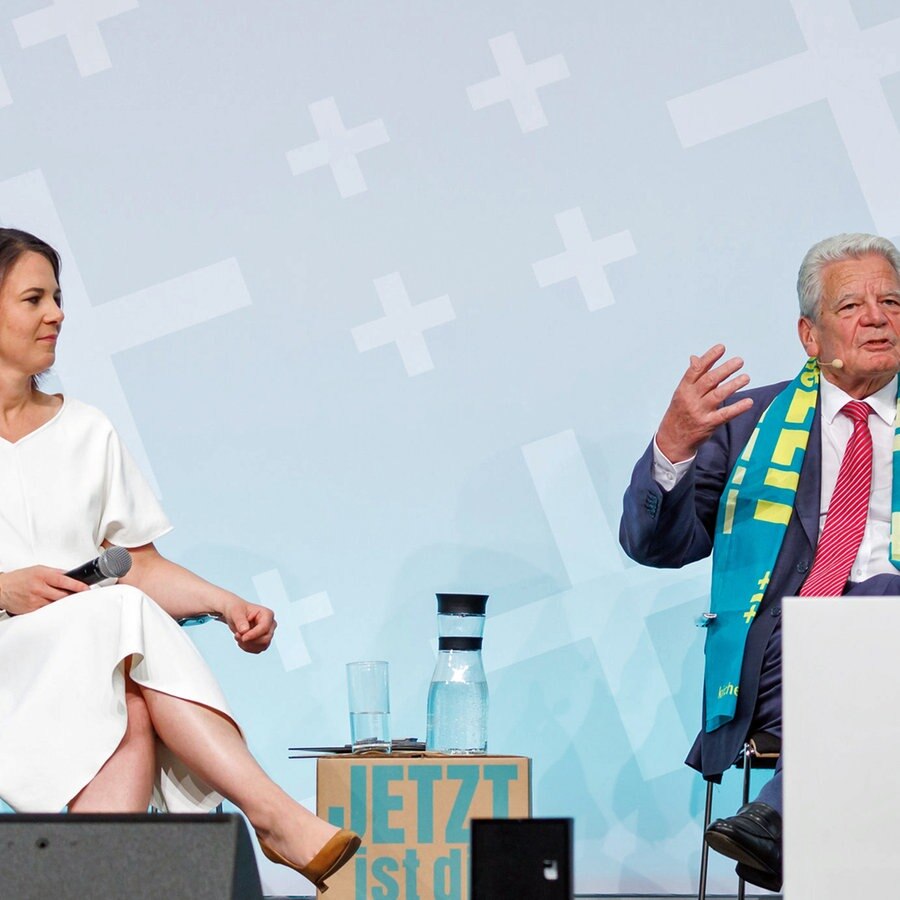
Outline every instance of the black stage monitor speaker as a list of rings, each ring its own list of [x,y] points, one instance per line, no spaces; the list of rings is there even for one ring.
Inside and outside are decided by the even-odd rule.
[[[570,900],[574,897],[573,878],[573,820],[569,818],[537,818],[533,819],[474,819],[471,823],[471,900]]]
[[[0,816],[0,897],[10,900],[187,900],[263,900],[255,858],[244,820],[239,815],[169,814],[134,815],[18,814]]]

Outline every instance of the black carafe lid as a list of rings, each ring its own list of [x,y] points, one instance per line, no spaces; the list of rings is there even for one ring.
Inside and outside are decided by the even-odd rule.
[[[437,593],[438,607],[438,614],[443,615],[447,614],[454,615],[484,615],[487,602],[489,595],[473,594]]]

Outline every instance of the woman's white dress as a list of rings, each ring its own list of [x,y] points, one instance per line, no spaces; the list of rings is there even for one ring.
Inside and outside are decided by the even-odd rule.
[[[150,598],[135,588],[115,584],[73,594],[32,613],[10,617],[0,611],[0,798],[18,812],[59,812],[94,776],[122,740],[127,722],[124,688],[124,661],[133,656],[131,676],[136,683],[205,705],[231,716],[223,695],[202,657],[177,623]],[[104,541],[128,548],[147,544],[172,529],[154,494],[101,411],[67,398],[50,422],[13,444],[0,439],[0,572],[41,564],[68,570],[98,556]],[[153,804],[171,812],[211,810],[221,799],[159,743],[159,768]]]

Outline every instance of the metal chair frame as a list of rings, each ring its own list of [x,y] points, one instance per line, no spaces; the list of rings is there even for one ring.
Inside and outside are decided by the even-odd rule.
[[[763,735],[752,735],[745,743],[733,767],[743,769],[742,805],[748,804],[749,800],[751,773],[753,769],[774,769],[780,754],[780,744],[778,751],[761,752],[757,747],[758,740]],[[715,782],[709,780],[707,786],[705,804],[698,900],[706,900],[706,894],[709,848],[705,839],[705,833],[712,821],[712,801]],[[737,900],[745,900],[746,885],[744,879],[739,876]],[[773,740],[767,733],[764,737]]]

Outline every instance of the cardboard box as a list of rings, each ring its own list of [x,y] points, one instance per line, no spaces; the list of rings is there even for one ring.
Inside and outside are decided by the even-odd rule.
[[[328,881],[329,900],[469,900],[470,819],[477,818],[525,818],[531,816],[531,760],[514,756],[473,756],[411,755],[395,753],[388,756],[318,758],[317,763],[317,814],[333,823],[356,831],[364,841],[353,860]]]

